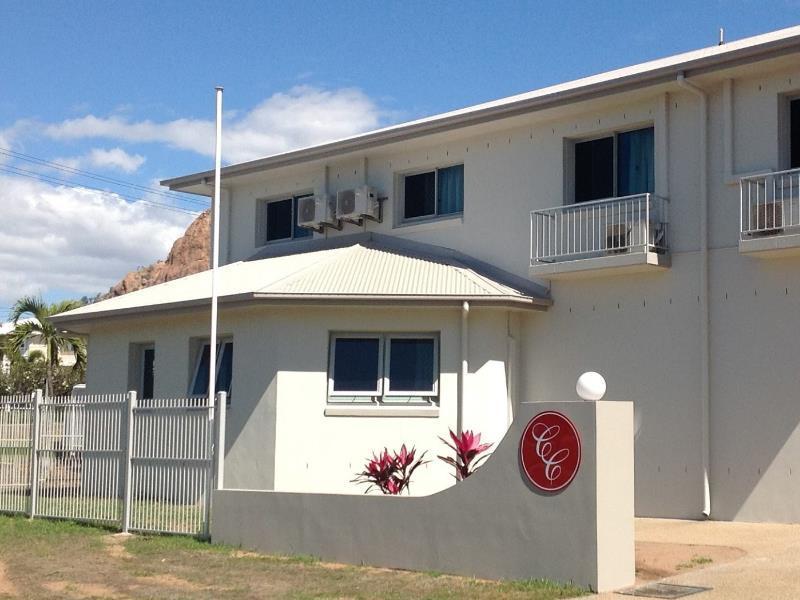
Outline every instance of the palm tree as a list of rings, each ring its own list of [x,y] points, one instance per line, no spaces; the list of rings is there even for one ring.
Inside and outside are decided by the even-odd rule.
[[[66,300],[50,304],[45,303],[41,297],[26,296],[19,299],[11,309],[10,317],[16,328],[7,336],[7,347],[9,352],[19,355],[27,339],[31,337],[39,337],[44,345],[46,366],[45,395],[52,396],[53,370],[59,363],[59,353],[70,350],[74,353],[76,361],[73,369],[84,370],[86,365],[86,348],[84,340],[80,337],[58,329],[51,320],[51,316],[83,306],[80,301]],[[33,318],[23,320],[26,315]]]

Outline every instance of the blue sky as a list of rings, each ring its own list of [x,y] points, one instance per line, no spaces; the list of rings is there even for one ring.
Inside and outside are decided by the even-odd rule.
[[[714,44],[720,26],[730,41],[799,23],[800,4],[797,0],[724,2],[401,2],[54,2],[23,3],[0,0],[3,58],[0,62],[0,147],[150,187],[158,179],[212,167],[210,125],[213,114],[213,85],[225,85],[226,128],[231,135],[226,162],[233,162],[516,93],[618,67]],[[0,202],[16,206],[15,224],[0,227],[0,313],[20,293],[43,293],[48,299],[100,292],[132,268],[162,256],[190,216],[154,208],[116,206],[113,198],[80,190],[81,183],[108,186],[69,175],[69,185],[59,186],[0,172]],[[76,233],[53,239],[40,215],[66,206],[57,223],[67,223]],[[31,169],[31,163],[0,155],[0,165]],[[33,165],[35,171],[64,178],[64,172]],[[43,240],[39,248],[32,248],[31,236]],[[31,252],[42,259],[33,268]],[[13,242],[24,229],[25,242]]]

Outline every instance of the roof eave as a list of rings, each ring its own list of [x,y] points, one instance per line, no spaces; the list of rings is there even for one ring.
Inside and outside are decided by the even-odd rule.
[[[672,81],[682,72],[689,77],[738,65],[743,63],[775,57],[800,49],[800,35],[793,35],[755,45],[742,47],[725,53],[701,57],[649,70],[534,97],[465,112],[461,112],[375,131],[345,139],[229,166],[222,169],[222,178],[231,177],[326,158],[348,152],[363,150],[390,143],[403,141],[452,129],[515,116],[565,103],[586,100],[599,95],[605,95]],[[164,180],[160,184],[174,190],[180,190],[207,182],[213,182],[214,171],[206,171]]]
[[[268,294],[246,293],[222,297],[218,300],[224,307],[269,305],[316,306],[322,305],[343,307],[354,306],[378,306],[460,307],[465,300],[474,306],[544,311],[553,303],[550,299],[521,296],[467,296],[463,295],[443,296],[399,295],[370,295],[358,294],[348,295],[326,294]],[[99,311],[72,315],[67,314],[54,316],[50,319],[60,327],[71,328],[81,327],[97,321],[135,316],[148,316],[209,307],[210,300],[206,298],[186,301]]]

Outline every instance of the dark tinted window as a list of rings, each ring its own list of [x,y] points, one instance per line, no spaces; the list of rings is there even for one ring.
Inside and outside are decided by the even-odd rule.
[[[463,212],[464,190],[464,167],[462,164],[438,170],[437,184],[438,188],[438,199],[437,214],[442,215],[459,213]]]
[[[800,168],[800,98],[790,102],[790,157],[791,163],[790,168]]]
[[[395,338],[390,340],[389,381],[390,390],[397,391],[421,391],[429,392],[434,390],[434,339]]]
[[[405,191],[404,218],[411,218],[434,215],[436,211],[435,201],[436,187],[436,176],[435,172],[428,172],[415,175],[410,175],[405,177]]]
[[[375,391],[379,374],[379,338],[336,338],[334,346],[334,358],[333,387],[334,391]]]
[[[643,129],[621,133],[617,137],[617,189],[616,196],[621,197],[637,194],[654,193],[654,128]]]
[[[292,237],[293,225],[292,213],[293,199],[287,199],[285,200],[270,202],[267,205],[267,228],[267,233],[266,237],[267,241],[271,241],[290,238]]]
[[[155,352],[154,348],[147,348],[143,350],[142,361],[142,366],[143,370],[142,377],[142,398],[148,399],[153,397],[154,389],[154,368]]]
[[[613,159],[614,145],[613,137],[575,143],[575,202],[582,202],[614,197],[613,181],[614,163]]]

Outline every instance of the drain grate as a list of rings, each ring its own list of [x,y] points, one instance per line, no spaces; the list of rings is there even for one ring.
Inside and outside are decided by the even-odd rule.
[[[676,599],[711,590],[712,588],[706,587],[692,586],[662,583],[653,583],[634,588],[630,588],[616,592],[619,594],[637,597],[663,599]]]

